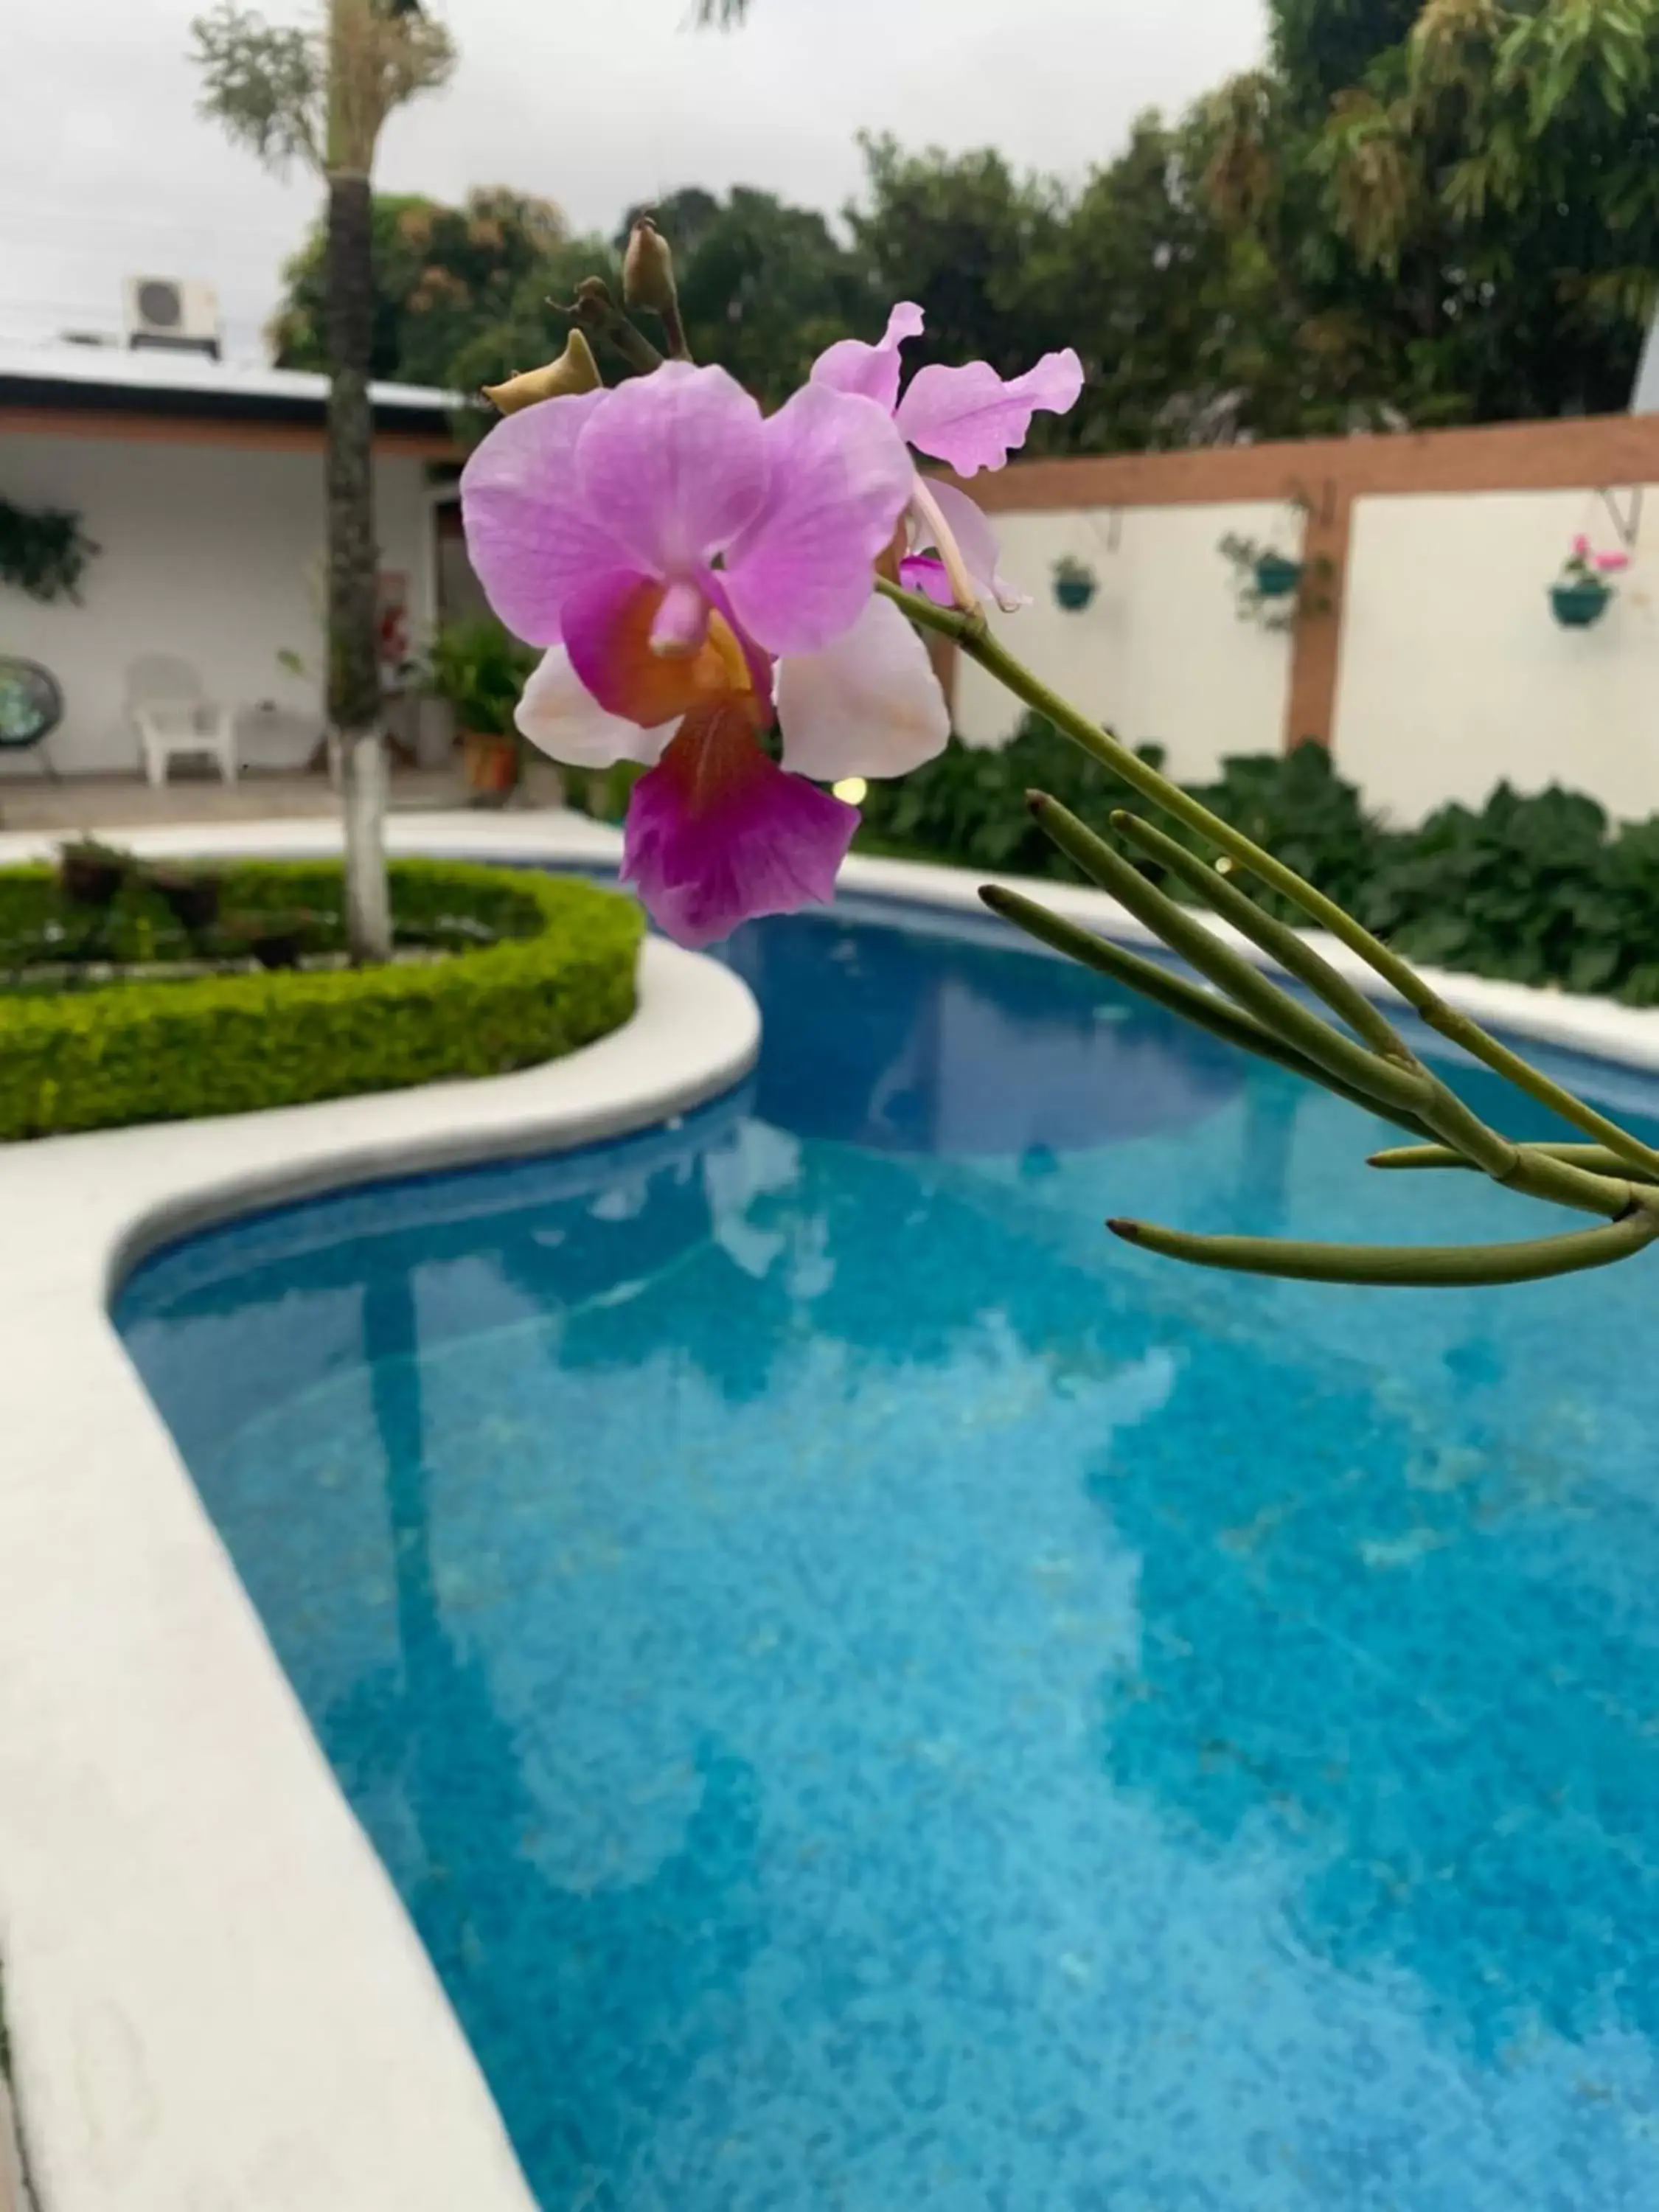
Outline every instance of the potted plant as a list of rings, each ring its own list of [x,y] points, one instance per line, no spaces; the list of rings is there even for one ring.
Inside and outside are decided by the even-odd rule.
[[[1263,599],[1282,599],[1294,593],[1301,582],[1303,563],[1275,550],[1265,550],[1256,556],[1254,570],[1255,589]]]
[[[95,908],[108,908],[118,895],[133,866],[129,855],[89,837],[65,843],[59,851],[59,880],[65,898],[73,904]]]
[[[1063,555],[1054,563],[1052,571],[1054,594],[1058,605],[1069,611],[1081,611],[1088,607],[1097,592],[1097,580],[1092,569],[1072,555]]]
[[[440,631],[432,647],[427,682],[432,695],[450,703],[462,741],[469,787],[482,803],[504,804],[519,781],[520,743],[514,720],[515,708],[538,657],[488,617],[454,622]]]
[[[1601,619],[1616,592],[1607,579],[1629,567],[1629,556],[1622,551],[1595,553],[1588,537],[1582,533],[1576,537],[1560,577],[1551,587],[1551,603],[1556,621],[1564,627],[1577,629],[1592,627]]]
[[[191,937],[211,927],[219,917],[222,888],[218,876],[179,869],[153,866],[142,872],[142,878],[163,900],[182,928]]]

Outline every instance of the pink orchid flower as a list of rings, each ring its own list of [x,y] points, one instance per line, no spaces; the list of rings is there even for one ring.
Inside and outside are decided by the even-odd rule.
[[[723,369],[671,363],[616,389],[549,399],[507,417],[489,434],[462,473],[463,515],[471,559],[493,609],[513,632],[547,650],[517,709],[518,728],[559,762],[594,769],[630,759],[650,768],[633,790],[621,872],[666,933],[691,946],[720,939],[744,920],[829,899],[859,816],[817,782],[903,774],[944,748],[949,714],[923,644],[895,605],[873,592],[873,568],[912,496],[915,467],[888,416],[866,398],[810,384],[769,419]],[[782,767],[761,745],[775,715],[782,733]]]
[[[1595,555],[1595,564],[1598,571],[1603,574],[1621,573],[1631,566],[1629,555],[1621,550]]]
[[[1020,377],[1005,380],[984,361],[956,367],[932,364],[920,369],[900,397],[901,345],[923,332],[923,310],[911,301],[893,307],[883,339],[877,345],[844,339],[821,355],[811,373],[815,383],[869,398],[888,411],[905,441],[964,477],[999,468],[1026,441],[1036,411],[1066,413],[1076,404],[1085,381],[1080,359],[1073,348],[1048,354]],[[911,550],[900,565],[901,581],[948,606],[956,599],[943,541],[949,537],[973,585],[1008,612],[1030,602],[1000,574],[998,540],[976,504],[951,484],[919,479],[912,506]]]

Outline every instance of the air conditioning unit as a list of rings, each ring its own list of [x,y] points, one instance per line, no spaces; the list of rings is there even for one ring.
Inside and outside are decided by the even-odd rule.
[[[199,352],[216,360],[221,354],[221,329],[216,289],[210,283],[151,276],[133,276],[125,282],[126,337],[130,348]]]

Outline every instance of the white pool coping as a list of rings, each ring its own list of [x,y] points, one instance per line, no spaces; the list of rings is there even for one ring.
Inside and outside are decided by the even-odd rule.
[[[759,1048],[755,1001],[728,969],[652,939],[642,954],[640,1012],[616,1036],[550,1066],[504,1078],[216,1120],[0,1146],[0,1942],[20,2112],[43,2212],[527,2212],[532,2202],[486,2086],[397,1894],[339,1791],[190,1479],[107,1318],[111,1290],[137,1255],[173,1234],[274,1201],[409,1171],[565,1147],[667,1120],[740,1080]],[[1642,1070],[1659,1069],[1659,1012],[1439,975],[1444,996],[1504,1031]],[[614,862],[617,835],[568,814],[399,815],[389,825],[393,850],[582,866]],[[111,840],[153,855],[301,857],[338,851],[337,824],[313,820],[113,832]],[[938,909],[979,912],[976,874],[909,863],[855,858],[842,877],[848,891]],[[1147,934],[1103,894],[1044,881],[1018,886],[1081,923],[1133,943]],[[50,855],[56,840],[3,836],[0,862]],[[1352,955],[1320,940],[1341,969],[1386,995]]]
[[[484,2081],[393,1887],[343,1797],[172,1442],[106,1316],[112,1282],[140,1252],[178,1231],[276,1200],[412,1170],[557,1149],[662,1121],[729,1089],[753,1065],[760,1024],[747,987],[719,964],[652,939],[643,949],[638,1013],[615,1035],[557,1063],[510,1076],[239,1116],[0,1146],[0,1948],[24,2145],[44,2212],[530,2212],[532,2200]],[[284,831],[235,848],[292,848]]]

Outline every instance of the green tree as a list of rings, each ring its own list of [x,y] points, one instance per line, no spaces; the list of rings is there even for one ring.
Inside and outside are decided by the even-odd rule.
[[[790,206],[771,194],[740,185],[723,204],[700,191],[676,193],[656,210],[655,220],[675,251],[680,307],[691,350],[696,359],[719,362],[769,406],[781,404],[809,374],[813,360],[827,345],[848,334],[874,336],[884,313],[858,257],[839,242],[818,212]]]
[[[371,368],[377,378],[445,386],[456,356],[480,331],[509,317],[527,283],[545,281],[569,238],[562,215],[553,204],[499,186],[473,190],[458,209],[418,196],[375,196],[371,213],[374,289]],[[283,270],[286,295],[268,333],[279,367],[326,368],[326,233],[320,223]]]
[[[1310,152],[1329,226],[1351,246],[1366,273],[1404,291],[1415,306],[1421,366],[1431,381],[1459,392],[1475,418],[1615,410],[1626,405],[1659,270],[1659,0],[1426,0],[1403,39],[1372,58],[1360,82],[1337,99]]]
[[[1271,40],[1275,73],[1293,112],[1302,119],[1322,123],[1333,100],[1360,82],[1376,57],[1395,47],[1410,33],[1424,0],[1271,0]]]
[[[381,128],[394,108],[447,80],[454,59],[448,35],[411,0],[331,0],[325,21],[314,31],[276,26],[228,1],[192,25],[195,57],[203,73],[203,110],[276,169],[302,158],[320,173],[327,186],[325,352],[330,379],[327,443],[327,707],[340,752],[343,787],[348,938],[356,961],[389,958],[392,936],[384,848],[386,763],[381,737],[370,395],[374,304],[370,175]]]

